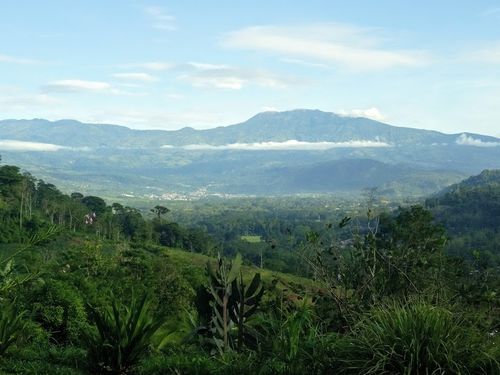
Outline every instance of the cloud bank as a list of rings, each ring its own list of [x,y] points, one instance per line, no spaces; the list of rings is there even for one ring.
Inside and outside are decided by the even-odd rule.
[[[247,143],[236,143],[223,145],[193,144],[178,147],[185,150],[201,151],[206,150],[220,151],[229,150],[262,151],[282,150],[285,151],[289,150],[308,151],[316,151],[327,150],[335,148],[371,148],[390,147],[390,144],[381,141],[363,140],[356,140],[345,142],[311,142],[292,140],[288,140],[283,142],[277,142],[271,141],[267,142]],[[167,149],[173,148],[173,145],[165,145],[161,147]]]
[[[21,151],[44,152],[53,152],[66,149],[70,149],[69,147],[53,144],[46,143],[32,142],[12,140],[0,140],[0,150],[11,151]]]
[[[486,142],[479,139],[476,139],[471,136],[466,135],[468,134],[463,133],[456,139],[456,143],[459,145],[467,146],[484,147],[495,147],[500,146],[500,142]]]

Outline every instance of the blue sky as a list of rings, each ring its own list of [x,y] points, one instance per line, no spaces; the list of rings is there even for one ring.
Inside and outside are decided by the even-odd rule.
[[[184,126],[204,128],[241,122],[260,111],[311,108],[351,115],[362,115],[393,124],[456,133],[466,131],[500,136],[500,1],[276,1],[153,1],[111,0],[101,1],[7,0],[2,3],[0,11],[0,118],[47,118],[52,120],[70,118],[88,122],[116,123],[136,128],[178,129]]]

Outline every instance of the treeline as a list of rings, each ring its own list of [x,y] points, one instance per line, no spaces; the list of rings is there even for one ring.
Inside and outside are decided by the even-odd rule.
[[[139,210],[116,203],[109,205],[101,198],[96,196],[85,196],[81,193],[75,192],[70,195],[64,194],[54,185],[35,178],[28,173],[22,173],[18,167],[9,165],[0,166],[0,219],[2,223],[0,227],[0,243],[23,242],[42,230],[54,225],[62,230],[92,234],[101,239],[120,241],[124,239],[181,248],[195,252],[209,252],[214,246],[213,242],[208,235],[201,230],[183,227],[164,218],[168,210],[162,206],[157,206],[151,210],[155,212],[155,219],[145,219]]]

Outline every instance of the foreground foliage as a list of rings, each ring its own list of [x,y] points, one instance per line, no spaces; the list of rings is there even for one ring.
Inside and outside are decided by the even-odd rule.
[[[386,307],[376,308],[364,316],[356,325],[349,338],[340,344],[338,348],[340,359],[346,373],[359,374],[429,374],[494,373],[500,370],[495,358],[490,358],[469,328],[464,330],[463,322],[455,317],[449,310],[418,301],[403,305],[393,304]]]
[[[151,344],[152,338],[164,322],[151,316],[150,303],[146,295],[139,299],[133,296],[130,305],[125,305],[113,300],[111,305],[100,309],[93,308],[90,315],[92,321],[95,325],[97,332],[91,331],[85,333],[85,339],[88,350],[88,362],[92,371],[98,373],[122,374],[127,373],[134,367],[145,354]]]

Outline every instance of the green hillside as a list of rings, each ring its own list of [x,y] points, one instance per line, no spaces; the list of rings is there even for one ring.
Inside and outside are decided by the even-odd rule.
[[[441,221],[452,237],[449,246],[452,252],[472,257],[474,253],[487,262],[500,265],[500,170],[485,170],[477,176],[473,176],[449,187],[439,194],[427,200],[426,204],[434,213],[437,219]]]
[[[258,242],[237,237],[242,249],[255,247],[272,267],[280,260],[301,265],[308,278],[257,267],[240,255],[216,256],[220,250],[237,249],[220,244],[239,233],[228,227],[229,237],[211,237],[203,229],[181,225],[172,221],[167,206],[152,206],[148,218],[136,209],[78,193],[64,195],[55,186],[20,172],[16,166],[2,165],[0,169],[0,370],[4,374],[276,374],[443,373],[499,373],[498,323],[500,277],[493,266],[446,254],[446,233],[427,209],[417,205],[386,212],[373,202],[367,217],[333,214],[328,222],[310,220],[307,201],[301,206],[290,202],[280,210],[294,214],[282,220],[296,225],[280,227],[280,216],[274,217],[273,228]],[[240,228],[248,228],[246,238],[254,238],[249,229],[256,231],[262,223],[252,222],[251,209],[240,207]],[[221,209],[227,220],[237,212]],[[291,235],[296,241],[293,247],[285,247]],[[486,172],[482,179],[489,182],[494,179]],[[282,232],[287,235],[273,240],[272,235]],[[330,206],[322,204],[323,216]],[[246,202],[260,212],[259,206]],[[246,222],[244,212],[250,213]]]

